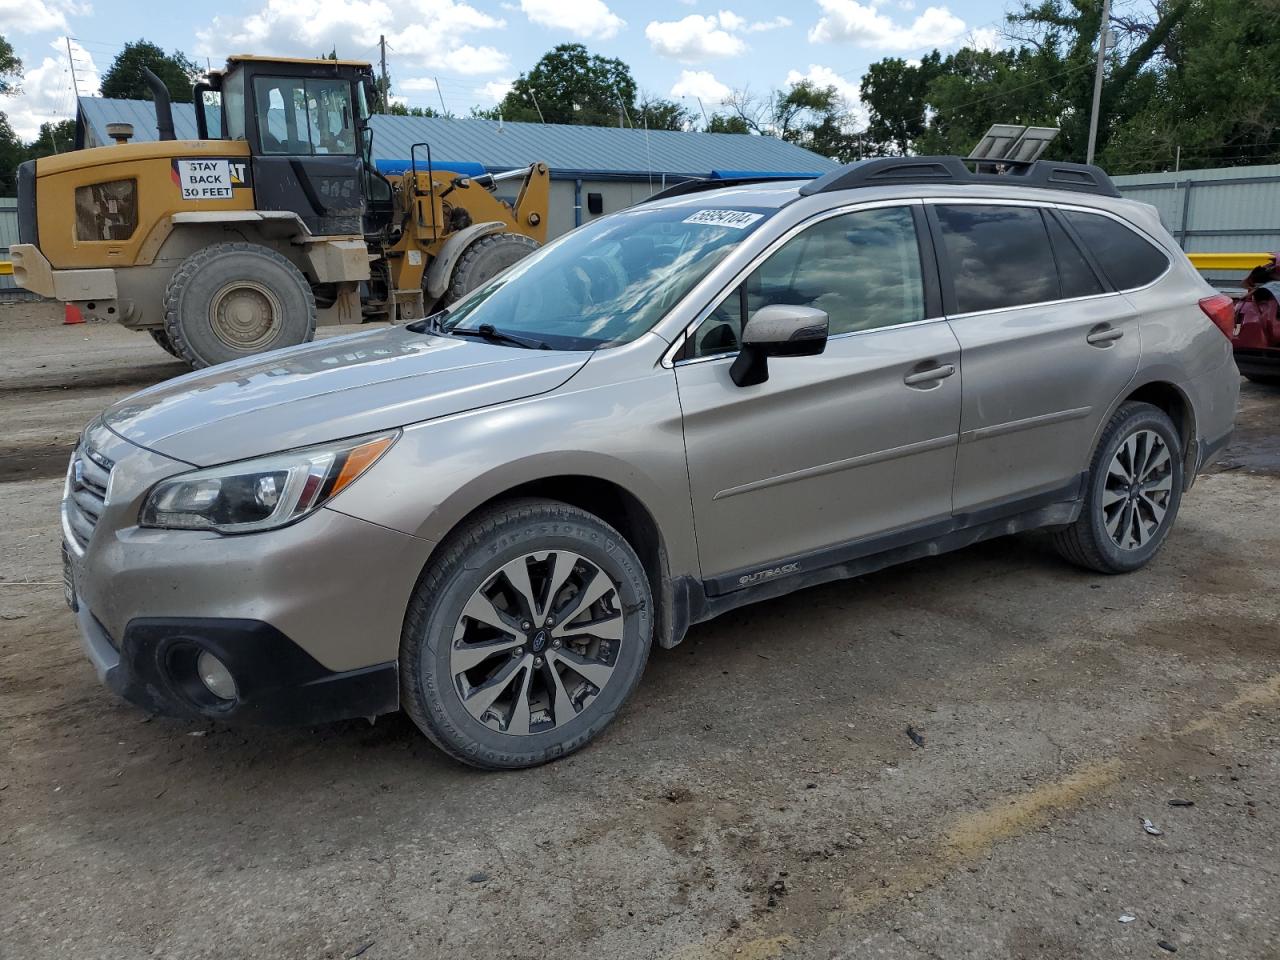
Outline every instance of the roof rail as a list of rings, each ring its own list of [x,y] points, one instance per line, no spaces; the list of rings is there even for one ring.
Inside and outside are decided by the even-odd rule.
[[[966,160],[955,156],[925,156],[921,157],[881,157],[854,162],[802,186],[799,194],[806,195],[870,186],[935,183],[948,184],[979,184],[1027,187],[1070,191],[1116,197],[1122,196],[1106,173],[1097,166],[1059,161]],[[974,162],[976,169],[970,169],[969,164]]]
[[[741,185],[775,182],[798,179],[812,179],[816,174],[808,173],[778,174],[763,174],[737,176],[714,176],[710,178],[692,178],[672,185],[639,201],[643,203],[716,189]]]

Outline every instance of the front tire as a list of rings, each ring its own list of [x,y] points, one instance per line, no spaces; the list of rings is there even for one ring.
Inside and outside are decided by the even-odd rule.
[[[1109,574],[1129,572],[1144,566],[1160,550],[1178,513],[1183,487],[1183,451],[1178,431],[1169,416],[1151,404],[1127,401],[1116,410],[1103,432],[1091,463],[1083,508],[1076,522],[1053,536],[1056,549],[1067,560],[1086,569]]]
[[[594,515],[555,500],[519,500],[500,505],[474,518],[448,539],[419,581],[406,616],[399,659],[403,708],[429,738],[457,760],[486,769],[515,769],[545,763],[580,749],[608,725],[637,684],[647,661],[653,634],[652,591],[639,557],[618,531]]]
[[[312,340],[316,326],[316,305],[310,285],[300,270],[280,253],[258,244],[237,242],[210,245],[185,258],[166,286],[164,331],[176,354],[197,369]]]
[[[484,284],[503,271],[539,248],[539,244],[531,238],[521,234],[498,233],[484,236],[467,247],[455,267],[450,284],[442,299],[442,305],[449,305]]]

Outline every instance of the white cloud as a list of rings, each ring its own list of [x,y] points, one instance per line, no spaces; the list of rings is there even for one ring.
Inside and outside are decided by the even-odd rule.
[[[883,51],[906,51],[932,46],[946,47],[958,41],[966,31],[966,24],[944,7],[928,7],[908,25],[900,25],[871,5],[865,5],[854,0],[817,0],[824,13],[809,33],[810,42],[846,42]]]
[[[249,51],[279,55],[315,56],[318,51],[336,49],[341,56],[365,57],[385,34],[393,63],[472,74],[504,70],[510,62],[506,54],[491,46],[471,46],[461,39],[468,32],[504,29],[505,21],[482,11],[463,0],[409,0],[400,3],[389,0],[268,0],[258,11],[246,16],[215,16],[208,27],[197,31],[197,54],[219,60],[229,53]]]
[[[710,59],[736,56],[746,52],[747,46],[742,38],[722,27],[720,18],[693,14],[681,20],[665,22],[653,21],[646,26],[645,34],[653,50],[660,55],[688,63],[696,63]]]
[[[496,79],[488,82],[474,91],[475,94],[495,103],[502,101],[515,83],[513,79]]]
[[[730,88],[718,80],[710,71],[696,71],[684,70],[670,92],[672,97],[695,97],[707,102],[721,103],[731,92]]]
[[[711,59],[736,56],[746,53],[748,46],[740,34],[766,31],[791,26],[791,20],[780,16],[768,21],[752,22],[730,10],[721,10],[715,15],[692,14],[675,21],[652,21],[646,26],[645,35],[655,53],[687,63],[697,63]]]
[[[782,16],[778,16],[770,20],[751,23],[747,28],[749,32],[762,32],[789,27],[793,25],[792,21],[786,17]]]
[[[29,141],[37,137],[41,123],[74,119],[76,103],[68,63],[65,38],[60,36],[50,41],[48,45],[55,55],[44,57],[41,62],[25,71],[20,94],[3,101],[3,108],[14,130],[21,139]],[[76,67],[76,85],[81,96],[95,96],[99,94],[100,77],[98,69],[91,55],[74,38],[70,44]]]
[[[859,88],[857,84],[842,76],[829,66],[810,64],[807,73],[802,73],[797,70],[790,70],[785,81],[788,88],[802,81],[808,81],[816,87],[823,89],[833,87],[857,126],[864,127],[868,120],[868,112],[861,102]]]
[[[67,16],[88,13],[90,8],[86,5],[67,0],[0,0],[0,34],[9,35],[16,33],[45,33],[53,30],[68,31]]]
[[[966,46],[979,50],[994,51],[999,50],[1003,42],[999,31],[993,27],[981,27],[973,30],[966,36],[964,41]]]
[[[614,14],[602,0],[520,0],[520,6],[531,22],[556,30],[563,30],[579,38],[606,39],[613,37],[626,25],[626,21]]]

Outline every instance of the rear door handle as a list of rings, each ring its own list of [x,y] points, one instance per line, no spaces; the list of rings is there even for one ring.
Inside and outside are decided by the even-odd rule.
[[[1104,324],[1092,329],[1086,337],[1087,342],[1091,345],[1105,347],[1124,336],[1123,330]]]
[[[914,386],[942,380],[955,374],[956,368],[954,364],[943,364],[930,368],[910,373],[904,376],[903,381],[907,386]]]

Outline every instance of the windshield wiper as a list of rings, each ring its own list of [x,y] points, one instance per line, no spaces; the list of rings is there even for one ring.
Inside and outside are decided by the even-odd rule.
[[[540,340],[529,338],[499,330],[489,323],[483,323],[474,328],[453,327],[446,330],[448,334],[463,336],[476,336],[490,342],[517,346],[529,349],[535,349],[546,350],[551,349],[548,344]]]

